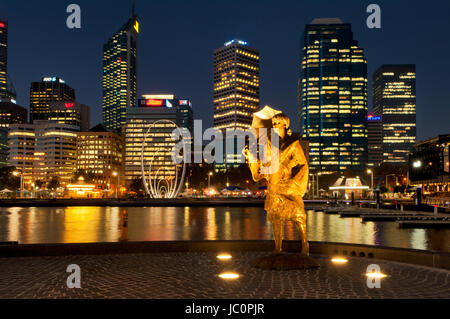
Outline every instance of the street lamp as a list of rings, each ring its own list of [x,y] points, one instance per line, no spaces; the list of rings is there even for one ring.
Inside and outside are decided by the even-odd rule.
[[[368,168],[367,173],[371,175],[371,189],[373,192],[373,172],[370,168],[369,170]]]
[[[20,189],[19,198],[22,198],[23,186],[23,174],[22,174],[18,171],[13,171],[12,174],[16,177],[20,175]]]
[[[116,200],[118,197],[118,189],[120,186],[119,187],[120,183],[120,174],[117,173],[119,172],[113,171],[112,174],[113,176],[117,176],[117,180],[116,193]]]
[[[214,174],[211,172],[209,172],[208,177],[208,189],[210,192],[210,177]]]

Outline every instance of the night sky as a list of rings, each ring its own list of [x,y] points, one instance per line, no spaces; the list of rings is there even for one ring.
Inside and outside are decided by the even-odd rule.
[[[372,73],[381,65],[401,63],[416,64],[417,80],[417,131],[419,140],[441,134],[450,133],[450,87],[449,83],[450,21],[449,17],[450,5],[449,1],[378,1],[348,1],[220,0],[195,1],[181,0],[166,0],[152,1],[136,0],[136,12],[141,22],[138,49],[138,96],[144,93],[174,93],[178,98],[191,98],[195,118],[204,120],[204,128],[212,125],[213,50],[234,38],[242,39],[261,51],[261,106],[268,105],[280,108],[291,117],[293,129],[298,131],[297,114],[297,82],[300,64],[302,35],[306,24],[316,17],[340,17],[344,22],[351,23],[355,38],[364,49],[368,64],[369,92],[369,111],[372,107],[371,92]],[[58,0],[50,1],[0,0],[0,17],[9,21],[8,72],[17,90],[18,104],[29,108],[29,84],[46,76],[60,76],[76,90],[77,101],[91,106],[92,127],[101,121],[101,84],[103,43],[125,23],[131,14],[131,0]],[[66,28],[66,7],[71,3],[80,4],[82,13],[82,29],[71,29]],[[366,6],[374,2],[381,5],[382,29],[368,29],[366,25]]]

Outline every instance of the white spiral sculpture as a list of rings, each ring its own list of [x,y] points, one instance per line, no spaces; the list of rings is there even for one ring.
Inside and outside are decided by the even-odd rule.
[[[155,152],[148,163],[148,176],[146,176],[146,163],[144,163],[144,154],[147,138],[151,132],[151,130],[157,123],[166,123],[173,124],[179,132],[181,137],[183,136],[180,128],[172,121],[163,119],[153,122],[148,129],[145,135],[142,143],[141,156],[141,169],[143,182],[146,193],[152,198],[176,198],[180,191],[184,181],[185,175],[185,161],[181,164],[174,162],[170,165],[164,166],[163,171],[175,171],[175,178],[167,178],[165,174],[161,174],[161,167],[152,175],[152,168],[154,159],[160,151]],[[181,177],[179,178],[180,165],[182,165],[181,171]],[[183,158],[184,156],[184,147],[183,149]]]

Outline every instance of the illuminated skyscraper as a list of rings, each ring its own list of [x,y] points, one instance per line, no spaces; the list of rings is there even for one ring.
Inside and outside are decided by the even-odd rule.
[[[8,39],[8,22],[6,21],[0,20],[0,100],[15,100],[16,98],[15,90],[9,82],[8,84],[7,61]]]
[[[69,183],[76,169],[76,135],[80,127],[71,125],[58,123],[54,121],[37,120],[32,124],[11,124],[9,128],[8,138],[9,152],[8,164],[17,168],[23,175],[25,185],[29,185],[33,182],[39,181],[47,183],[56,178],[63,185]]]
[[[11,124],[22,123],[20,124],[27,123],[27,110],[24,108],[10,101],[0,101],[0,166],[7,165],[8,147],[8,129]]]
[[[305,27],[303,43],[303,57],[301,67],[301,77],[299,83],[300,122],[302,137],[310,141],[310,166],[312,171],[326,173],[341,172],[347,169],[359,171],[364,169],[367,159],[367,129],[366,125],[367,107],[367,62],[364,56],[364,51],[353,38],[350,24],[344,24],[339,18],[315,19]]]
[[[377,166],[381,164],[383,160],[383,133],[382,120],[381,116],[377,115],[369,114],[367,117],[368,142],[368,161],[367,161],[370,166]]]
[[[187,129],[192,133],[192,106],[190,101],[185,99],[175,99],[171,93],[167,95],[143,95],[143,99],[139,99],[136,107],[127,108],[127,112],[126,125],[124,126],[125,148],[125,180],[128,187],[133,181],[142,177],[141,154],[143,157],[146,173],[150,163],[152,163],[152,176],[164,177],[171,181],[175,176],[175,169],[172,157],[172,152],[176,142],[171,137],[173,131],[178,126],[182,131]]]
[[[86,105],[75,102],[61,101],[56,102],[49,102],[49,108],[50,110],[48,119],[60,123],[74,125],[80,127],[80,131],[85,132],[89,130],[90,126],[90,107]]]
[[[99,124],[86,132],[77,132],[77,170],[81,170],[85,172],[95,174],[94,182],[98,189],[107,189],[116,190],[118,182],[123,181],[123,169],[124,149],[123,138],[117,133],[106,130],[103,125]]]
[[[416,78],[415,65],[403,64],[405,65],[383,65],[373,74],[373,111],[377,114],[382,115],[383,125],[383,162],[391,164],[406,164],[408,161],[408,155],[413,149],[414,144],[416,141],[416,89],[415,91]]]
[[[214,90],[213,94],[214,104],[214,128],[222,130],[224,136],[227,129],[241,130],[245,130],[249,128],[252,122],[252,114],[259,109],[259,50],[248,46],[247,42],[235,39],[226,43],[221,47],[214,51]],[[224,152],[225,156],[224,161],[227,166],[242,161],[242,157],[241,150],[235,149],[233,153],[227,154],[224,146]],[[217,164],[216,169],[224,169],[227,167],[223,164]]]
[[[137,82],[137,47],[139,28],[139,23],[133,9],[132,17],[104,44],[103,53],[103,79],[102,83],[103,93],[102,105],[103,123],[107,129],[119,131],[126,120],[126,108],[135,106],[136,102]]]
[[[250,127],[252,120],[252,113],[259,109],[259,54],[258,50],[248,46],[246,42],[236,39],[226,43],[214,51],[214,128],[224,130],[228,128],[237,129],[246,129]]]
[[[75,93],[74,89],[67,85],[63,79],[56,77],[43,77],[41,82],[35,82],[31,83],[30,94],[30,123],[32,123],[36,120],[48,120],[50,115],[50,102],[57,101],[62,101],[71,102],[75,101]]]

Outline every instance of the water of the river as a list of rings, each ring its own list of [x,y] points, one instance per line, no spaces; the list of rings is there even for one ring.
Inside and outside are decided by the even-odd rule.
[[[257,207],[131,207],[124,208],[113,207],[68,207],[64,208],[0,208],[0,241],[17,241],[21,243],[65,243],[135,241],[209,240],[260,240],[273,239],[271,224],[266,221],[266,214],[263,208]],[[308,211],[308,239],[312,241],[323,241],[351,243],[443,251],[450,252],[450,230],[428,229],[399,229],[395,222],[370,222],[362,223],[360,218],[341,218],[337,215],[328,215],[320,212]],[[285,231],[286,239],[299,239],[293,224],[287,223]]]

